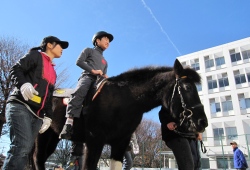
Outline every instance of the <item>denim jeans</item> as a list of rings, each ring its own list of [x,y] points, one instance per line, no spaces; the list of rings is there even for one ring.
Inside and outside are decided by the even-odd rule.
[[[10,134],[10,148],[8,152],[2,169],[5,170],[23,170],[25,167],[27,163],[28,157],[28,155],[32,149],[34,143],[37,136],[39,132],[39,130],[42,124],[42,120],[41,120],[36,117],[22,104],[20,104],[16,102],[11,102],[6,105],[6,117],[7,125],[9,126]]]

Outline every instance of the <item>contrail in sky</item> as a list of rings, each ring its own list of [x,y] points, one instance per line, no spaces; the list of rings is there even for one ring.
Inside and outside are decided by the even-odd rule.
[[[149,12],[153,18],[154,20],[159,26],[164,35],[166,35],[166,36],[168,40],[173,46],[178,53],[180,55],[181,55],[180,51],[178,49],[171,39],[170,38],[166,31],[164,30],[160,23],[154,15],[152,11],[147,5],[144,0],[141,0],[144,6]]]

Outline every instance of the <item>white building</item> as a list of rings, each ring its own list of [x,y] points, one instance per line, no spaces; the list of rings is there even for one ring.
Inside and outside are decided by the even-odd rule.
[[[209,125],[203,135],[204,143],[208,151],[206,154],[202,155],[203,159],[203,163],[207,163],[210,169],[217,169],[221,168],[225,165],[228,169],[233,168],[231,163],[233,156],[233,152],[229,142],[236,141],[248,160],[249,160],[250,138],[250,37],[225,44],[193,53],[178,57],[183,66],[189,66],[195,69],[202,76],[202,85],[198,87],[200,97],[205,109]]]

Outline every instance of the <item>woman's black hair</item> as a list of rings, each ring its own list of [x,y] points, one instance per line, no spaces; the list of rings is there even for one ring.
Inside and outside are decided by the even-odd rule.
[[[44,46],[34,47],[29,50],[29,52],[36,50],[36,51],[41,50],[43,52],[47,51],[46,50],[46,46],[47,44],[42,45]]]

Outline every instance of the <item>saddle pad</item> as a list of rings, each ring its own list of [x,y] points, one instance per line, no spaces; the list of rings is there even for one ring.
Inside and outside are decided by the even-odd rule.
[[[92,99],[92,102],[95,98],[100,92],[102,88],[107,81],[106,77],[105,79],[102,79],[96,86],[96,91]]]
[[[53,96],[58,97],[70,97],[71,95],[74,91],[74,89],[68,89],[65,88],[61,89],[55,89],[53,93]]]

